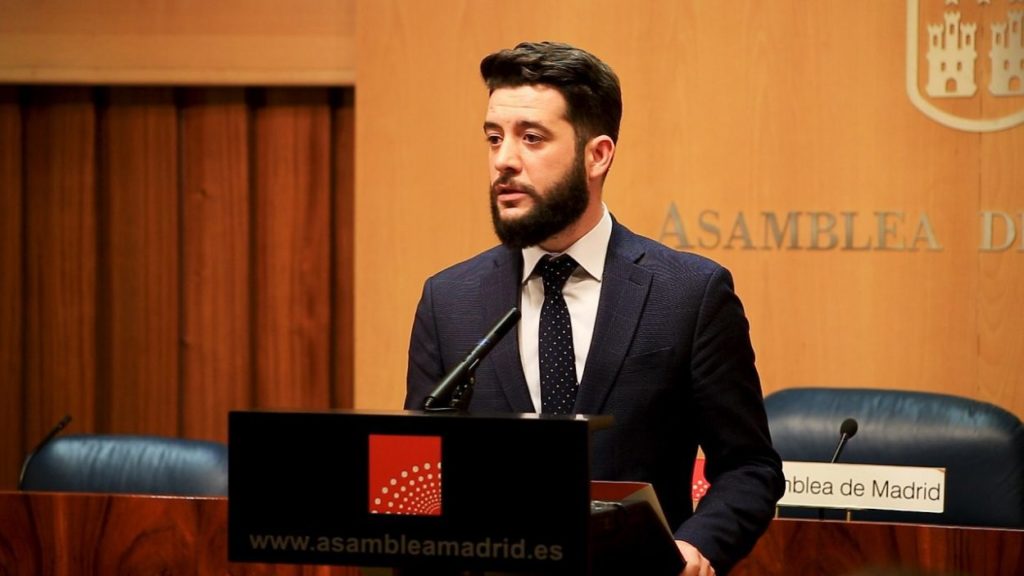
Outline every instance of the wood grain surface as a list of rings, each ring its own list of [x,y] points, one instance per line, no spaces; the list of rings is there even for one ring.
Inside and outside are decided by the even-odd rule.
[[[108,408],[99,412],[98,428],[172,436],[178,433],[180,407],[179,376],[180,270],[178,136],[177,112],[171,88],[114,90],[99,112],[102,119],[100,146],[102,184],[100,240],[102,252],[100,302],[100,345],[106,348],[98,379],[99,404]]]
[[[20,0],[0,0],[0,82],[64,84],[68,83],[148,85],[288,85],[351,86],[355,79],[356,63],[354,45],[356,18],[354,0],[305,0],[298,6],[271,0],[224,0],[217,2],[186,0],[158,4],[119,0],[57,0],[43,3]]]
[[[0,493],[0,556],[0,573],[11,576],[79,576],[89,574],[115,574],[126,576],[229,574],[235,576],[275,575],[284,576],[359,576],[364,573],[355,568],[320,566],[272,565],[227,562],[227,500],[222,498],[183,498],[111,495],[20,493]]]
[[[22,180],[22,121],[17,89],[10,87],[0,87],[0,398],[4,399],[0,404],[0,454],[18,454],[22,450],[24,430],[23,345],[24,311],[22,303],[25,259],[22,248],[23,219]],[[20,462],[15,458],[0,458],[0,478],[9,479],[5,486],[12,485],[20,470]]]
[[[1024,568],[1024,531],[852,522],[779,520],[775,519],[748,558],[740,563],[730,574],[737,576],[777,574],[800,576],[889,576],[969,574],[973,576],[999,576],[1020,573]]]
[[[76,576],[84,574],[163,575],[193,574],[358,576],[365,573],[355,568],[228,563],[227,558],[227,499],[0,492],[0,569],[0,573],[16,576]],[[975,576],[999,576],[1019,573],[1024,567],[1024,531],[915,525],[775,519],[750,555],[730,573],[738,576],[753,575],[837,576],[914,574],[918,576],[964,574]],[[387,569],[367,569],[365,574],[391,574]]]
[[[191,143],[183,148],[181,161],[182,241],[182,369],[183,373],[182,394],[183,435],[226,440],[225,411],[253,406],[252,290],[250,188],[250,116],[244,89],[194,89],[184,94],[180,123],[181,141]]]
[[[256,405],[270,407],[297,408],[329,405],[330,267],[330,137],[329,112],[326,91],[289,91],[269,90],[265,101],[254,108],[255,233],[253,250],[255,258],[257,323],[256,364],[257,370]]]
[[[91,430],[95,427],[98,365],[98,209],[96,156],[97,122],[90,89],[39,88],[30,90],[24,120],[24,149],[25,176],[23,181],[25,277],[22,305],[25,315],[23,410],[25,441],[34,445],[66,414],[72,414],[79,430]],[[18,461],[19,453],[4,455]]]
[[[66,413],[74,417],[67,433],[153,434],[227,441],[227,412],[252,407],[322,409],[351,407],[352,397],[352,269],[354,97],[347,89],[129,88],[25,87],[0,89],[0,390],[3,394],[0,451],[0,487],[14,488],[22,459]]]

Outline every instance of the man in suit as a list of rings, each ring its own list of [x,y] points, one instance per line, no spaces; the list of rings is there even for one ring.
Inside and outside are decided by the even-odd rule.
[[[511,307],[519,306],[523,314],[515,332],[503,339],[479,365],[470,411],[611,414],[615,423],[593,437],[593,478],[652,482],[687,564],[683,575],[725,573],[750,550],[767,525],[784,487],[779,457],[772,448],[747,323],[728,271],[704,257],[678,252],[633,233],[613,219],[602,201],[603,185],[614,157],[622,108],[618,78],[608,66],[586,51],[555,43],[526,43],[486,56],[480,68],[490,96],[483,129],[490,151],[492,220],[501,245],[428,278],[416,313],[409,353],[406,408],[418,409],[437,383]],[[693,513],[690,496],[692,468],[698,444],[703,448],[711,488]]]

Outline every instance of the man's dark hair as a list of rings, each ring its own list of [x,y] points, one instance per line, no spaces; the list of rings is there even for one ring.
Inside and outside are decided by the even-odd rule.
[[[568,121],[573,125],[578,141],[583,142],[599,135],[607,135],[617,143],[622,112],[621,92],[618,78],[609,66],[588,52],[563,43],[547,42],[522,42],[513,49],[505,49],[487,56],[480,63],[481,74],[490,92],[502,88],[513,88],[525,85],[548,85],[559,91],[566,100]]]

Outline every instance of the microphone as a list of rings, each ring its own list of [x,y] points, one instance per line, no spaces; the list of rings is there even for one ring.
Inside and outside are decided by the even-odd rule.
[[[856,420],[852,418],[847,418],[840,424],[840,438],[833,455],[829,463],[836,463],[847,441],[855,435],[858,429],[858,424]],[[819,520],[825,520],[825,508],[819,508],[818,515]],[[847,512],[847,521],[849,521],[850,515],[849,509]]]
[[[63,417],[58,423],[36,446],[32,452],[28,455],[23,463],[19,474],[18,485],[18,489],[21,490],[24,482],[24,477],[29,464],[33,457],[68,425],[72,419],[69,413]]]
[[[423,403],[423,409],[427,411],[449,411],[454,410],[465,411],[468,407],[472,394],[472,387],[475,383],[474,374],[479,363],[491,350],[511,329],[520,319],[521,313],[517,307],[512,307],[491,329],[488,333],[474,348],[463,361],[454,367],[441,381],[428,396]],[[448,405],[442,405],[446,400]]]
[[[840,440],[831,459],[830,463],[836,463],[841,453],[845,446],[847,441],[855,435],[858,429],[858,422],[852,418],[847,418],[841,423],[840,430]]]

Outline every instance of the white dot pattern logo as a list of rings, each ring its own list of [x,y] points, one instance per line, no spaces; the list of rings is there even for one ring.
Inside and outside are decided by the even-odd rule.
[[[704,476],[705,462],[703,457],[695,459],[692,477],[691,492],[692,499],[695,503],[702,499],[711,486]]]
[[[441,502],[441,464],[427,462],[401,471],[397,476],[389,479],[386,484],[377,488],[377,494],[373,499],[370,511],[376,514],[419,515],[433,516],[440,514]]]
[[[692,495],[691,493],[692,500],[697,501],[701,499],[706,493],[710,487],[710,484],[704,479],[702,478],[695,481],[692,485]]]
[[[538,262],[536,269],[543,279],[544,291],[544,301],[541,309],[539,335],[539,360],[542,402],[542,413],[565,414],[572,412],[578,388],[570,314],[561,290],[578,265],[570,256],[565,255],[555,259],[547,255]]]

